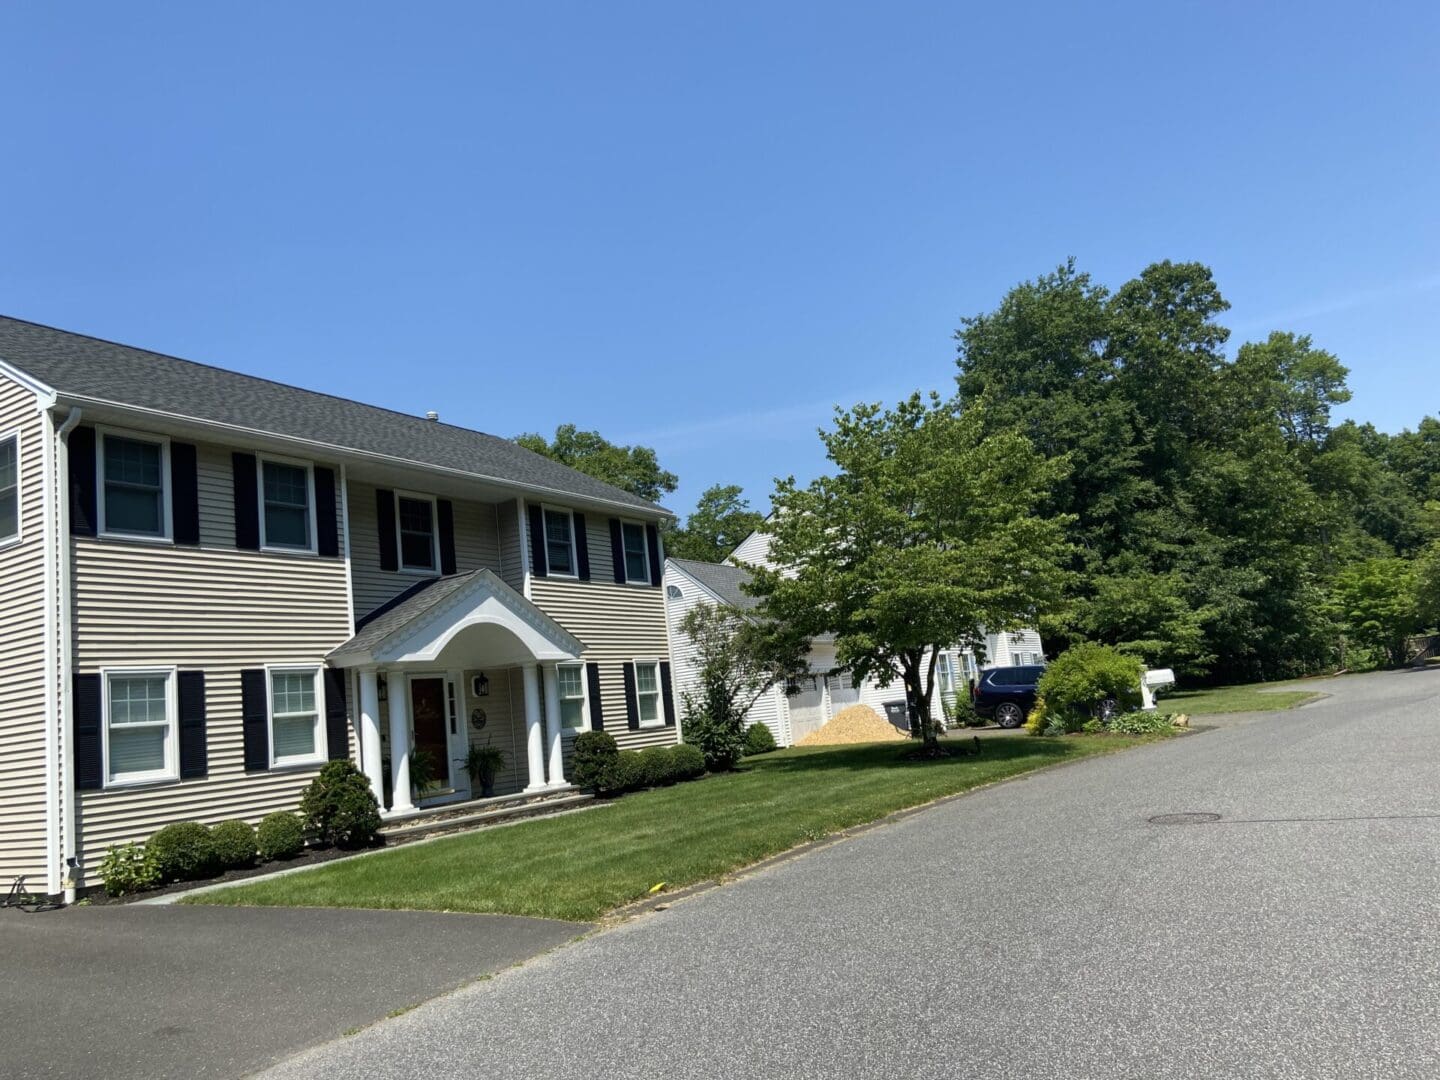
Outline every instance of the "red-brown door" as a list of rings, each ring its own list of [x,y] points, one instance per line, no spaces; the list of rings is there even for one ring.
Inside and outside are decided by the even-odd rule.
[[[417,678],[410,680],[410,686],[415,750],[427,753],[430,757],[436,783],[432,791],[450,788],[450,756],[448,743],[445,690],[445,679],[437,678]]]

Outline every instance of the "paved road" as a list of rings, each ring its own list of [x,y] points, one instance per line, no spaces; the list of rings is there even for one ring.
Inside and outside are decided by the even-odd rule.
[[[997,786],[767,870],[550,955],[276,1068],[271,1079],[347,1077],[639,1077],[1134,1078],[1303,1077],[1307,1080],[1440,1077],[1440,671],[1349,678],[1329,684],[1333,698],[1297,711],[1231,722],[1209,732]],[[1178,826],[1147,823],[1152,814],[1217,812],[1219,824]]]
[[[402,912],[123,906],[79,907],[47,913],[0,912],[0,1078],[155,1080],[245,1076],[314,1045],[568,941],[588,928],[577,924],[534,919]]]

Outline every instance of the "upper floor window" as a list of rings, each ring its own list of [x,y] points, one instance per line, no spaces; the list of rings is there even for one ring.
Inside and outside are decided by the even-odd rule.
[[[102,497],[100,501],[101,532],[114,535],[166,539],[170,538],[169,495],[165,479],[167,474],[168,442],[104,432],[101,438],[100,463]]]
[[[314,551],[313,504],[313,476],[309,466],[267,459],[261,461],[263,511],[262,516],[262,547],[306,551]]]
[[[436,549],[436,525],[435,502],[430,498],[399,495],[397,499],[399,558],[400,567],[404,570],[434,572],[439,564]]]
[[[576,576],[573,519],[570,511],[546,507],[543,514],[545,547],[548,573],[553,576]]]
[[[625,568],[625,578],[627,582],[646,584],[650,584],[650,574],[646,532],[642,523],[623,521],[621,525]]]
[[[19,453],[18,432],[0,439],[0,545],[19,539],[20,534],[19,491]]]
[[[105,672],[105,709],[107,784],[173,779],[177,774],[176,763],[177,719],[174,669]]]
[[[557,669],[557,677],[560,706],[560,716],[562,727],[571,730],[580,729],[585,726],[585,695],[582,666],[577,664],[571,665],[559,665]]]

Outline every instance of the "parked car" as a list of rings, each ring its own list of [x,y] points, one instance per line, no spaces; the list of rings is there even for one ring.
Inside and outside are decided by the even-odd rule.
[[[972,700],[978,715],[987,719],[993,719],[1001,728],[1017,728],[1023,723],[1036,701],[1038,682],[1045,669],[1043,665],[1018,665],[990,668],[982,671],[972,690]]]

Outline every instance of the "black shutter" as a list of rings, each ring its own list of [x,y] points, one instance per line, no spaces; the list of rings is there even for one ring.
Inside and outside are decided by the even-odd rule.
[[[172,537],[175,544],[183,546],[198,546],[200,541],[197,454],[196,447],[192,444],[172,441],[169,448],[172,522]]]
[[[316,504],[317,552],[320,557],[335,557],[339,555],[339,535],[336,505],[336,475],[334,470],[316,466],[314,470],[314,485]]]
[[[546,577],[548,570],[544,536],[543,511],[539,505],[529,505],[528,510],[532,570],[532,574],[537,577]]]
[[[604,726],[601,692],[599,663],[590,662],[586,664],[591,729],[603,732]]]
[[[349,758],[349,727],[346,704],[347,671],[327,667],[324,671],[324,682],[328,755],[330,760],[340,760]]]
[[[244,766],[247,771],[263,771],[269,768],[268,699],[266,683],[266,673],[264,669],[245,669],[240,672],[241,682],[242,720],[244,755]]]
[[[659,665],[665,722],[666,726],[675,726],[676,718],[671,671],[671,666],[669,662],[662,661]]]
[[[454,575],[457,571],[453,517],[453,505],[450,500],[440,499],[437,503],[437,521],[441,570],[442,575]]]
[[[611,540],[614,579],[617,584],[625,584],[626,578],[622,524],[620,520],[612,517],[609,521]]]
[[[178,693],[179,743],[179,775],[183,779],[207,776],[207,746],[205,680],[203,671],[180,671],[177,676]]]
[[[660,547],[657,527],[653,524],[645,525],[650,567],[650,585],[659,586],[662,580],[663,568],[660,563]]]
[[[381,570],[394,571],[398,570],[396,506],[394,493],[386,489],[376,489],[376,507]]]
[[[71,499],[71,515],[70,530],[72,535],[93,536],[97,535],[96,446],[96,433],[92,427],[77,427],[68,436],[68,458]]]
[[[591,577],[590,563],[588,549],[588,539],[585,516],[577,511],[572,514],[577,556],[577,568],[579,580],[589,581]]]
[[[259,550],[260,544],[258,492],[256,456],[248,453],[234,452],[232,456],[233,496],[236,548],[243,550]]]
[[[627,662],[623,666],[624,685],[627,715],[628,729],[635,730],[639,728],[639,716],[637,692],[635,671],[632,663]]]
[[[72,695],[74,781],[77,790],[95,790],[103,787],[102,719],[101,695],[102,691],[102,680],[99,674],[82,675],[73,676]]]

